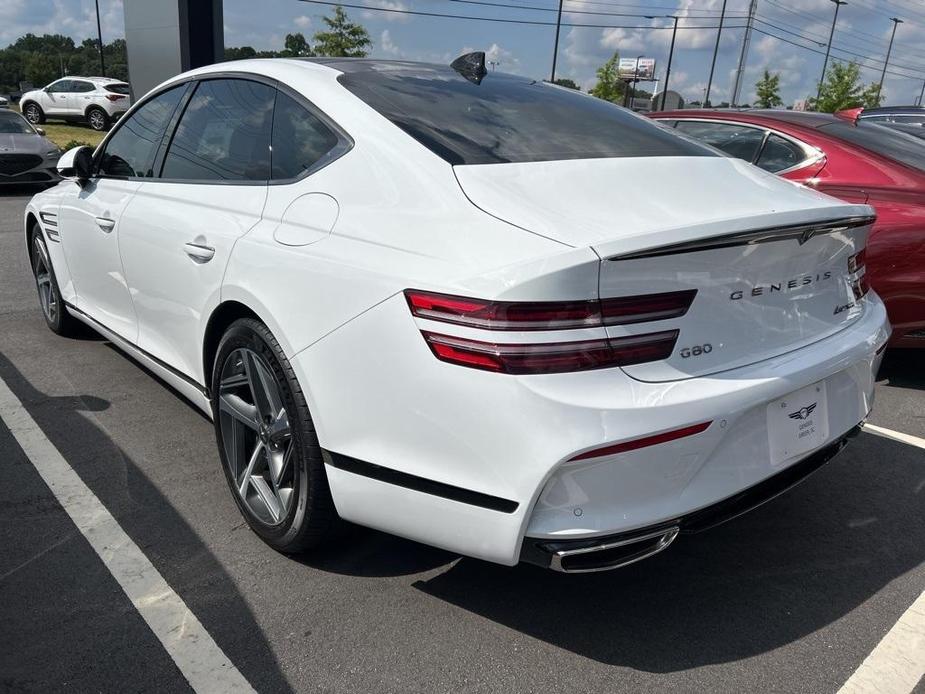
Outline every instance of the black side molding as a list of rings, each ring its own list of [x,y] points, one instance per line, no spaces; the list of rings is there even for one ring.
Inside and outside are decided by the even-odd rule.
[[[325,462],[335,468],[390,484],[475,506],[509,514],[515,512],[520,504],[514,501],[466,489],[391,469],[344,455],[324,450],[323,455]]]

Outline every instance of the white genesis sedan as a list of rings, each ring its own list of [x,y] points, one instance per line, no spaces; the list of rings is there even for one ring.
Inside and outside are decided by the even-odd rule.
[[[332,536],[342,519],[504,565],[526,561],[570,573],[618,567],[659,552],[679,536],[718,524],[778,494],[830,460],[871,411],[875,373],[890,331],[882,302],[865,286],[864,251],[873,211],[808,190],[680,137],[610,103],[560,87],[485,70],[482,54],[469,54],[447,66],[359,59],[280,59],[223,63],[177,76],[150,92],[119,121],[94,153],[83,147],[64,154],[59,166],[67,180],[32,199],[25,214],[25,235],[45,320],[60,335],[85,322],[161,377],[214,420],[219,455],[234,499],[254,532],[282,552],[304,551]]]

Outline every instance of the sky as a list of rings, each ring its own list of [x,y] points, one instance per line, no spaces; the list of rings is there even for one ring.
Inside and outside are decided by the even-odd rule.
[[[447,63],[465,51],[484,50],[496,69],[541,79],[550,78],[558,0],[346,0],[347,15],[366,26],[373,41],[371,56]],[[556,76],[572,78],[586,90],[595,83],[595,72],[616,50],[624,57],[655,57],[658,77],[664,79],[674,16],[680,17],[669,86],[690,101],[701,99],[708,80],[723,0],[564,0]],[[919,0],[850,0],[840,7],[832,48],[833,59],[858,60],[865,83],[879,81],[895,17],[904,20],[898,27],[883,90],[886,104],[909,104],[919,97],[925,78],[925,4]],[[765,69],[781,75],[781,95],[786,105],[815,94],[835,9],[833,0],[755,0],[757,6],[745,68],[741,102],[754,101],[754,85]],[[324,27],[320,17],[331,12],[331,5],[301,0],[224,0],[225,45],[249,45],[257,49],[281,49],[286,33],[301,31],[307,38]],[[1,0],[0,5],[0,47],[27,33],[63,33],[80,40],[96,33],[94,0]],[[743,41],[749,0],[726,0],[726,15],[710,97],[714,103],[729,99]],[[99,0],[104,42],[124,35],[122,0]],[[450,17],[417,15],[404,12],[454,15]]]

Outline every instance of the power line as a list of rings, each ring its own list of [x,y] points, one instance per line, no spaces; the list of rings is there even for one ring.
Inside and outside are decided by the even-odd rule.
[[[558,8],[552,7],[541,7],[533,5],[513,5],[508,3],[496,2],[489,0],[448,0],[451,2],[463,4],[485,6],[532,11],[539,11],[556,13],[559,12]],[[659,15],[653,15],[651,11],[644,14],[609,12],[599,11],[566,9],[562,11],[571,14],[644,18],[654,18]],[[683,15],[681,19],[709,19],[714,20],[718,18],[712,16],[705,16],[701,17],[689,15]],[[736,16],[737,17],[744,17],[744,15]]]

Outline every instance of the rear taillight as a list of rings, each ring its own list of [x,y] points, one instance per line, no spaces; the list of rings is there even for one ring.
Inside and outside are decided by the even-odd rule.
[[[866,295],[870,288],[867,278],[865,265],[866,261],[866,248],[848,258],[848,269],[850,274],[860,274],[852,282],[852,289],[856,301]]]
[[[554,302],[498,302],[406,289],[405,296],[412,313],[419,318],[490,330],[556,330],[619,325],[681,317],[687,312],[696,294],[696,290],[691,290],[597,300]]]
[[[693,425],[615,444],[611,444],[587,451],[572,457],[566,462],[572,462],[613,455],[631,451],[672,441],[702,433],[708,429],[712,421],[708,421]]]
[[[125,95],[113,94],[105,94],[106,98],[110,101],[113,102],[126,98],[126,96]]]
[[[629,365],[664,359],[672,354],[679,333],[678,329],[654,333],[583,341],[526,344],[520,343],[493,343],[422,331],[423,336],[436,357],[442,361],[484,370],[509,374],[541,374],[570,372]]]

